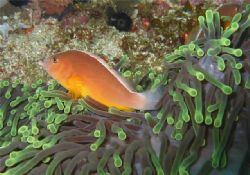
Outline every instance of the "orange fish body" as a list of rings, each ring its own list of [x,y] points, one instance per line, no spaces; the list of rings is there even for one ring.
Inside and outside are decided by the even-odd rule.
[[[131,87],[113,70],[109,68],[107,64],[100,58],[89,53],[81,51],[73,50],[69,51],[61,52],[44,61],[43,65],[47,72],[71,93],[74,98],[85,97],[89,97],[98,102],[108,107],[115,107],[121,110],[128,110],[135,109],[144,110],[146,109],[151,110],[150,108],[154,109],[155,104],[151,103],[152,107],[146,98],[145,94],[133,91]]]

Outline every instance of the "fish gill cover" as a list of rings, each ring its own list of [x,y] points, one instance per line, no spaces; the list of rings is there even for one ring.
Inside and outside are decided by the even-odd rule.
[[[101,175],[112,174],[120,174],[124,175],[135,174],[179,175],[230,174],[249,174],[250,112],[250,58],[249,39],[250,13],[250,5],[248,5],[231,19],[231,25],[223,31],[220,24],[222,20],[230,20],[226,18],[221,18],[218,12],[207,9],[205,17],[200,16],[199,21],[203,36],[187,45],[181,46],[172,53],[165,55],[164,74],[156,74],[151,71],[142,78],[138,78],[141,72],[120,69],[124,76],[132,76],[139,91],[164,85],[167,89],[159,111],[148,111],[124,112],[111,108],[106,111],[97,108],[82,99],[75,101],[70,99],[64,89],[54,81],[47,84],[40,80],[29,86],[21,83],[17,80],[13,82],[6,80],[0,80],[0,134],[1,138],[0,159],[0,174],[5,175],[44,174],[48,175],[57,174],[97,174]]]

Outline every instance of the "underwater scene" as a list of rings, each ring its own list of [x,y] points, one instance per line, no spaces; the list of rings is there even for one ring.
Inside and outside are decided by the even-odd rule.
[[[69,0],[0,0],[0,175],[250,175],[250,0]]]

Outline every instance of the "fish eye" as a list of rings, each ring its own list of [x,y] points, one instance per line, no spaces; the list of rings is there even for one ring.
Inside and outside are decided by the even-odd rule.
[[[53,59],[53,63],[57,63],[58,61],[56,57],[51,58]]]

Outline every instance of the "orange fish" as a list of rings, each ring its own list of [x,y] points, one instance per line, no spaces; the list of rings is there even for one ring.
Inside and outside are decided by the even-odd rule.
[[[64,87],[69,91],[73,98],[87,97],[92,99],[108,107],[115,107],[121,110],[130,111],[135,109],[140,110],[152,110],[157,109],[158,104],[161,99],[162,95],[159,91],[147,91],[143,93],[138,93],[133,90],[129,85],[119,74],[109,67],[105,61],[97,56],[91,54],[83,51],[73,50],[58,53],[47,59],[43,61],[42,65],[46,71]]]

